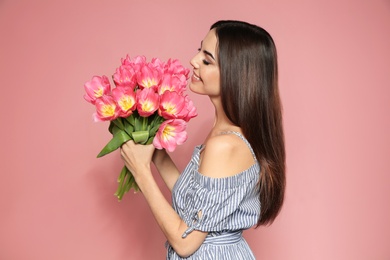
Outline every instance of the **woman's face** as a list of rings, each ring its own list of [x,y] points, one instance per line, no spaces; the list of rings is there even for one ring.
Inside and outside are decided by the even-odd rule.
[[[201,43],[201,46],[198,53],[191,59],[190,63],[193,67],[193,74],[190,81],[189,88],[194,92],[200,94],[207,95],[211,97],[216,97],[220,95],[220,72],[218,64],[217,49],[217,39],[215,29],[210,30]]]

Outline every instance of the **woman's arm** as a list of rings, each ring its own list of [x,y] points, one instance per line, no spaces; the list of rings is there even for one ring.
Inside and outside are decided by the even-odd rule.
[[[179,177],[180,173],[178,169],[167,152],[166,152],[164,148],[163,150],[155,150],[153,155],[152,160],[163,179],[170,191],[172,191],[174,185]]]
[[[122,146],[121,150],[121,154],[127,168],[131,171],[157,222],[167,239],[169,243],[180,256],[186,257],[194,253],[201,245],[207,235],[207,232],[195,231],[191,232],[186,238],[182,238],[183,233],[189,228],[164,197],[155,180],[152,174],[150,166],[154,149],[153,145],[136,145],[133,141],[129,141]],[[168,167],[172,167],[171,163],[167,163]],[[157,155],[157,157],[161,156],[165,157],[165,155]],[[157,161],[163,158],[155,158]],[[161,161],[156,163],[159,164],[163,162]]]

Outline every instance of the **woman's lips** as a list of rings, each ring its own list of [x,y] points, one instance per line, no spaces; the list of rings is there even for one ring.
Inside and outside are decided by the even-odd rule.
[[[192,77],[192,81],[201,81],[201,78],[199,77],[195,74],[193,74]]]

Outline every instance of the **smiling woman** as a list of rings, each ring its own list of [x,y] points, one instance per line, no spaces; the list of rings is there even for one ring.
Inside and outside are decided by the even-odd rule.
[[[181,175],[165,150],[156,150],[151,146],[137,145],[130,141],[123,145],[121,153],[126,165],[132,172],[156,219],[168,242],[167,259],[254,259],[254,255],[242,235],[243,230],[256,226],[271,223],[277,216],[283,203],[285,182],[285,154],[280,102],[277,81],[277,71],[276,50],[271,36],[262,28],[245,22],[235,21],[219,21],[213,25],[203,40],[199,51],[190,62],[193,67],[190,89],[196,93],[208,96],[215,109],[215,123],[202,145],[196,147],[190,162]],[[166,201],[152,174],[150,166],[152,160],[172,193],[173,207]]]

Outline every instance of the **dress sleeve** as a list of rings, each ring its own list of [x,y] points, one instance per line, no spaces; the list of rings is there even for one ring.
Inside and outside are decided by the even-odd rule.
[[[204,176],[197,172],[194,177],[190,186],[182,196],[184,204],[182,208],[185,218],[184,220],[189,227],[182,236],[184,238],[194,230],[209,232],[243,229],[251,227],[257,220],[260,210],[259,199],[256,185],[258,178],[256,173],[252,174],[245,173],[225,178],[212,178]]]

